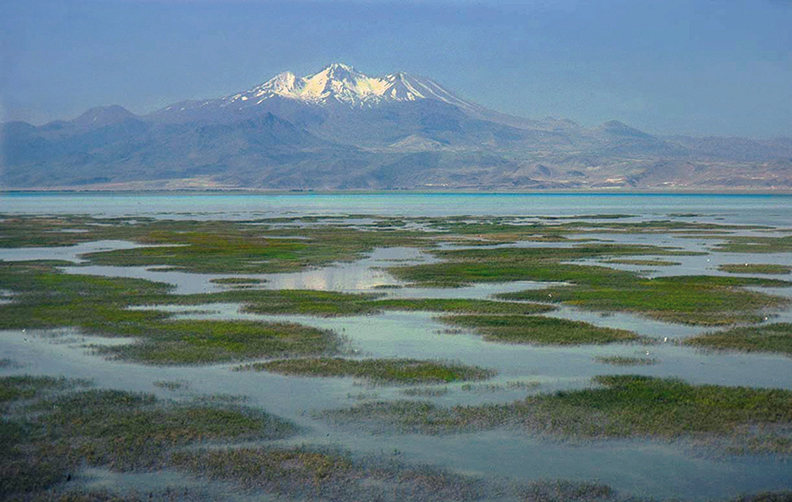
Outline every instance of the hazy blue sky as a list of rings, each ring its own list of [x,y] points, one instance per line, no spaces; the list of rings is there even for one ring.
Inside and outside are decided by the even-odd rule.
[[[57,118],[71,118],[95,105],[120,104],[137,113],[146,113],[179,100],[217,97],[252,87],[287,69],[302,75],[318,71],[329,62],[344,62],[371,76],[402,70],[431,77],[464,97],[502,112],[534,118],[549,116],[569,118],[589,127],[614,118],[651,132],[761,137],[792,136],[792,0],[542,0],[514,2],[456,0],[401,2],[380,1],[156,0],[0,0],[0,120],[26,120],[38,124]]]

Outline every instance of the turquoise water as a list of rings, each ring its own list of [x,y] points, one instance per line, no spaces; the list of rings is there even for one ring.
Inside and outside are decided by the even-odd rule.
[[[195,219],[238,219],[306,215],[337,215],[370,214],[389,216],[513,215],[530,216],[562,216],[608,214],[628,214],[643,217],[654,217],[682,213],[698,213],[697,221],[718,221],[720,217],[732,223],[747,223],[782,226],[789,226],[792,222],[792,195],[777,195],[585,194],[434,194],[412,193],[338,194],[181,194],[177,195],[144,193],[140,194],[116,193],[88,194],[62,193],[5,193],[0,196],[0,214],[89,214],[95,216],[141,216]]]

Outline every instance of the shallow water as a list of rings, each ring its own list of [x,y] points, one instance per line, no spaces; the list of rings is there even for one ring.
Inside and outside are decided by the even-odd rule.
[[[88,253],[138,248],[144,246],[133,242],[117,240],[104,240],[82,243],[70,246],[54,247],[34,247],[12,248],[0,248],[0,260],[5,261],[53,260],[57,260],[68,261],[76,263],[81,263],[86,262],[79,256]]]
[[[213,394],[231,394],[246,397],[245,404],[262,408],[305,427],[304,433],[286,443],[342,446],[358,453],[397,453],[404,462],[425,462],[461,473],[523,481],[560,478],[607,483],[625,494],[660,498],[709,499],[792,487],[788,460],[770,456],[716,456],[687,443],[632,440],[569,442],[506,429],[444,436],[428,436],[332,426],[314,417],[313,412],[350,406],[367,400],[422,399],[445,406],[512,402],[530,393],[589,387],[592,375],[633,374],[680,377],[688,382],[792,389],[792,358],[777,355],[705,352],[676,343],[709,329],[660,322],[625,313],[603,314],[563,306],[545,315],[584,321],[600,326],[627,329],[656,340],[658,344],[620,344],[574,347],[546,347],[485,342],[480,336],[466,331],[452,333],[429,312],[395,312],[353,317],[268,316],[240,313],[236,303],[166,308],[190,319],[250,319],[293,322],[334,330],[346,339],[349,357],[396,357],[449,360],[498,370],[498,375],[484,383],[422,386],[448,391],[435,397],[407,397],[402,386],[375,386],[350,378],[291,377],[262,372],[232,371],[236,363],[191,367],[157,367],[102,359],[91,352],[90,345],[133,342],[129,339],[90,337],[72,329],[0,332],[0,358],[15,362],[0,368],[0,375],[31,373],[93,379],[99,387],[154,393],[163,399],[190,400]],[[0,213],[68,214],[90,212],[96,215],[194,219],[239,219],[282,216],[375,214],[417,216],[462,215],[529,215],[633,214],[631,218],[610,221],[631,222],[669,218],[670,213],[703,213],[696,217],[673,217],[681,221],[786,226],[792,221],[792,197],[551,195],[258,195],[231,196],[223,195],[4,195],[0,195]],[[391,298],[490,298],[497,293],[547,287],[546,283],[527,281],[453,288],[412,288],[402,284],[382,268],[435,261],[432,256],[411,248],[379,249],[360,260],[289,274],[245,276],[267,280],[256,288],[376,292]],[[647,270],[646,275],[725,274],[715,270],[721,263],[792,263],[792,253],[751,255],[711,252],[718,239],[655,234],[596,233],[576,234],[575,239],[595,238],[605,242],[649,244],[706,252],[707,256],[658,256],[681,264],[670,268],[606,264],[627,270]],[[214,278],[243,276],[231,274],[196,274],[142,267],[65,266],[66,272],[149,279],[174,284],[179,295],[224,290],[224,286],[209,282]],[[81,264],[80,253],[136,247],[122,241],[105,241],[58,248],[0,249],[0,260],[59,259]],[[86,486],[160,487],[172,483],[183,486],[207,487],[192,479],[117,477],[102,469],[83,472]],[[599,355],[655,358],[654,366],[614,367],[595,360]],[[173,391],[153,385],[158,381],[180,381],[186,385]],[[785,309],[768,321],[792,322],[792,309]],[[759,288],[766,292],[792,297],[792,288]],[[578,243],[524,243],[515,245],[559,247]],[[738,234],[785,235],[784,231],[773,233],[740,230]],[[355,217],[354,225],[368,225],[375,219]],[[508,386],[515,382],[539,384],[535,388]],[[789,280],[791,276],[769,276]]]
[[[671,443],[631,440],[591,441],[572,443],[508,429],[438,436],[368,432],[329,425],[312,417],[311,411],[354,405],[360,393],[375,399],[404,399],[399,387],[365,387],[348,378],[316,378],[286,377],[269,373],[230,371],[234,365],[215,365],[203,367],[155,367],[101,360],[84,347],[99,340],[64,330],[54,333],[0,332],[6,356],[24,365],[16,370],[0,369],[0,374],[31,373],[93,379],[99,387],[154,393],[164,399],[188,400],[205,395],[234,393],[248,398],[245,405],[258,406],[305,427],[305,432],[286,444],[342,445],[359,454],[398,452],[401,460],[442,465],[461,473],[489,477],[496,476],[523,482],[548,478],[583,480],[597,479],[625,493],[664,498],[678,497],[702,499],[787,487],[788,463],[768,456],[714,457],[692,454],[690,446],[682,442]],[[586,386],[587,374],[622,373],[590,361],[594,354],[624,353],[635,348],[609,348],[538,349],[516,346],[517,354],[500,345],[477,343],[474,336],[452,336],[456,344],[462,337],[475,346],[463,357],[480,363],[500,363],[505,371],[495,382],[526,376],[541,383],[539,390]],[[147,475],[118,477],[101,470],[85,472],[87,485],[97,488],[116,481],[135,489],[150,482],[152,489],[167,486],[194,486],[195,481],[175,475],[151,480]],[[443,405],[472,404],[479,402],[509,402],[527,394],[524,390],[504,394],[465,392],[456,384],[448,394],[431,400]],[[414,343],[432,335],[426,332],[415,333],[418,323],[393,336],[402,340],[394,345],[406,357],[422,352],[404,339],[412,337]],[[679,356],[693,358],[692,367],[703,361],[674,346],[657,355],[663,361],[657,366],[640,368],[640,373],[663,374],[662,368]],[[784,381],[767,380],[766,385],[790,386],[788,372],[778,372],[773,358],[760,358],[755,362]],[[730,368],[740,368],[742,357],[726,357],[717,363],[725,376]],[[189,381],[185,388],[171,391],[154,386],[154,381]],[[364,347],[367,330],[346,330],[347,336]],[[536,352],[535,364],[519,364],[529,352]],[[471,356],[484,350],[490,353],[480,358]],[[738,380],[747,375],[741,372],[733,377]],[[429,348],[440,344],[430,340]],[[672,373],[686,365],[683,361]]]
[[[707,223],[753,224],[787,227],[792,219],[792,196],[780,195],[574,194],[423,194],[419,193],[339,194],[288,194],[272,195],[250,194],[235,195],[215,194],[115,194],[1,193],[0,198],[0,214],[88,214],[96,216],[139,216],[181,219],[248,219],[260,217],[283,217],[309,215],[372,215],[426,217],[467,215],[559,216],[610,214],[636,215],[640,218],[666,219],[672,214],[702,214],[694,218],[678,218],[682,221],[699,221]]]

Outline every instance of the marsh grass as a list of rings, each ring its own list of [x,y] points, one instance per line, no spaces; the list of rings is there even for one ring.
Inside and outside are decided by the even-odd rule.
[[[210,282],[214,284],[227,285],[233,286],[238,285],[256,285],[261,284],[267,281],[263,279],[254,278],[234,277],[230,277],[228,278],[219,278],[211,279]]]
[[[439,263],[390,268],[389,272],[404,280],[427,286],[452,287],[481,282],[501,282],[529,280],[547,282],[568,282],[584,284],[623,281],[636,276],[632,273],[607,267],[588,266],[566,263],[572,260],[591,258],[605,258],[628,255],[684,255],[690,252],[651,246],[629,245],[588,244],[569,248],[515,248],[475,249],[435,252],[436,255],[447,260]]]
[[[189,388],[188,382],[184,381],[161,381],[154,381],[153,384],[154,387],[164,389],[171,391],[185,390]]]
[[[713,248],[717,251],[723,252],[744,253],[783,253],[792,251],[792,235],[781,237],[767,237],[745,236],[733,237],[727,241],[719,244]]]
[[[585,502],[618,500],[617,493],[609,486],[594,482],[585,482],[561,480],[543,480],[531,482],[525,487],[519,490],[519,495],[524,502]]]
[[[533,431],[570,437],[613,437],[646,436],[673,438],[688,436],[700,437],[745,436],[747,428],[752,428],[761,434],[764,426],[788,425],[792,419],[792,391],[706,385],[694,386],[678,380],[629,375],[595,377],[593,381],[601,386],[595,388],[529,396],[523,400],[503,405],[458,406],[451,408],[442,408],[428,402],[400,401],[365,403],[347,409],[324,412],[320,416],[339,423],[349,422],[394,427],[402,431],[436,434],[483,430],[506,426],[518,426]],[[791,454],[792,450],[788,449],[782,453]]]
[[[282,229],[263,229],[252,227],[244,222],[183,222],[173,223],[154,221],[139,225],[132,238],[138,242],[157,245],[170,244],[170,247],[149,247],[88,254],[83,256],[95,264],[123,266],[162,266],[198,273],[237,273],[241,274],[291,272],[336,262],[356,260],[378,247],[408,246],[413,247],[429,247],[433,245],[427,233],[403,230],[385,231],[368,231],[356,229],[343,223],[294,229],[292,239],[282,237]],[[274,240],[268,236],[280,237]]]
[[[601,263],[610,264],[621,264],[625,265],[648,266],[673,266],[680,265],[680,262],[676,262],[664,260],[650,259],[608,259],[610,260],[605,260]]]
[[[0,436],[3,446],[0,453],[0,497],[26,498],[66,481],[68,475],[85,466],[106,466],[114,470],[157,469],[169,464],[171,451],[181,446],[237,440],[281,439],[295,434],[297,426],[257,410],[235,406],[204,406],[197,404],[176,404],[158,401],[153,395],[112,390],[69,390],[81,385],[82,381],[39,377],[9,377],[3,380],[3,388],[59,389],[57,393],[19,393],[11,397],[18,405],[0,421]]]
[[[451,363],[410,359],[374,359],[356,360],[336,358],[320,358],[316,359],[291,359],[251,364],[238,368],[242,370],[267,371],[289,375],[332,377],[343,376],[361,378],[377,383],[417,384],[426,383],[446,383],[470,380],[483,380],[494,376],[495,372],[481,368]]]
[[[658,360],[654,358],[638,357],[612,356],[596,356],[594,361],[604,364],[608,364],[614,366],[639,366],[654,365],[658,363]]]
[[[295,499],[318,500],[371,500],[416,502],[465,501],[480,500],[495,492],[483,480],[455,474],[429,466],[411,466],[398,462],[395,458],[353,457],[349,452],[337,449],[301,447],[277,448],[268,447],[180,452],[173,455],[174,463],[182,469],[212,480],[233,481],[248,489],[257,489]]]
[[[24,375],[14,376],[0,377],[0,410],[4,406],[15,401],[26,400],[32,399],[54,391],[60,391],[73,388],[90,386],[92,382],[88,380],[78,379],[72,379],[38,376]]]
[[[425,397],[438,397],[449,393],[449,387],[414,387],[402,390],[401,393],[407,396],[414,397],[418,396]]]
[[[532,390],[541,386],[540,382],[532,381],[509,381],[504,384],[490,384],[486,383],[476,384],[465,384],[460,387],[461,391],[479,393],[498,392],[506,390]]]
[[[0,358],[0,368],[15,368],[20,367],[20,363],[14,360],[7,358]]]
[[[634,245],[585,244],[570,248],[510,248],[445,251],[434,253],[447,260],[439,263],[391,268],[391,273],[404,280],[427,286],[452,287],[481,282],[502,282],[527,280],[567,284],[544,289],[497,295],[499,299],[563,303],[592,310],[633,312],[664,321],[703,325],[722,325],[759,322],[762,318],[759,311],[769,308],[776,308],[789,304],[788,299],[743,289],[748,286],[765,286],[788,287],[790,282],[762,278],[695,276],[645,278],[636,273],[600,266],[580,265],[569,261],[584,259],[627,259],[619,257],[645,255],[664,256],[699,254],[670,248]]]
[[[664,321],[696,325],[722,326],[738,323],[758,323],[765,317],[761,313],[764,309],[779,308],[787,305],[791,302],[785,298],[743,289],[748,286],[770,286],[789,287],[792,283],[768,279],[744,277],[692,276],[661,277],[648,279],[635,276],[623,276],[618,280],[607,282],[579,284],[513,293],[505,293],[497,296],[507,300],[545,301],[566,304],[590,310],[609,312],[613,311],[630,312]]]
[[[441,317],[441,320],[446,323],[471,329],[483,335],[484,339],[488,341],[506,343],[525,343],[553,345],[601,344],[636,341],[643,340],[640,336],[633,332],[618,329],[598,327],[585,322],[539,316],[497,315],[457,315]]]
[[[379,312],[378,308],[370,301],[381,298],[382,294],[354,294],[313,290],[236,290],[186,295],[167,295],[151,296],[144,300],[147,306],[172,305],[200,305],[216,303],[240,303],[244,312],[268,315],[289,314],[300,314],[331,317],[335,316],[354,315]]]
[[[553,306],[535,303],[464,299],[385,299],[371,302],[374,307],[386,310],[423,311],[446,313],[481,314],[515,314],[524,315],[548,312],[554,310]]]
[[[686,345],[708,349],[719,350],[731,350],[747,352],[768,352],[792,355],[792,323],[774,323],[751,327],[738,327],[725,331],[708,333],[684,340]]]
[[[718,270],[730,273],[741,274],[788,274],[792,273],[792,267],[783,265],[773,264],[749,264],[723,264],[718,267]]]
[[[101,354],[120,359],[144,362],[150,364],[199,364],[236,361],[255,358],[315,355],[338,352],[340,340],[333,332],[289,323],[266,323],[250,321],[215,321],[175,320],[146,324],[131,330],[130,335],[146,336],[140,342],[118,346],[97,346],[93,349]],[[137,329],[152,329],[148,334]]]
[[[130,306],[156,304],[188,304],[205,301],[205,295],[196,295],[192,298],[169,295],[170,287],[163,284],[140,280],[62,274],[47,266],[32,264],[2,264],[0,268],[0,279],[6,287],[19,293],[13,303],[0,305],[0,329],[44,328],[74,326],[86,332],[103,336],[137,337],[139,341],[130,345],[94,347],[97,352],[108,356],[154,364],[199,364],[256,358],[335,353],[341,341],[333,332],[293,324],[244,321],[218,321],[170,320],[171,314],[152,310],[129,310]],[[353,295],[341,296],[316,292],[284,291],[258,295],[249,292],[218,293],[216,299],[258,299],[259,303],[250,305],[250,309],[261,308],[266,303],[274,312],[302,310],[328,312],[359,310],[363,300]]]

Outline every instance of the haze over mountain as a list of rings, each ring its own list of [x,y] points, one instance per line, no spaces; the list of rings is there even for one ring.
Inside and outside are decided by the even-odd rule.
[[[271,189],[453,189],[476,190],[589,189],[792,189],[792,138],[762,141],[734,138],[657,137],[613,120],[590,130],[564,119],[531,120],[495,112],[458,96],[431,79],[400,72],[380,77],[370,77],[345,64],[333,63],[315,74],[299,77],[288,71],[248,90],[220,98],[177,103],[140,117],[119,106],[93,108],[72,121],[56,121],[37,127],[20,121],[2,124],[2,183],[5,188],[246,188]]]

